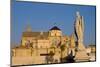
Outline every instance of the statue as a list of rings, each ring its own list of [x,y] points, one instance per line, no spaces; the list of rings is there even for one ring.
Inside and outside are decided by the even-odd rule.
[[[85,46],[83,45],[84,31],[84,25],[83,16],[80,16],[79,12],[76,12],[76,19],[74,27],[76,38],[76,45],[75,50],[77,50],[75,53],[75,58],[74,58],[76,62],[81,61],[88,61],[89,59],[89,58],[86,52]]]
[[[75,26],[74,26],[76,38],[77,39],[76,42],[77,40],[77,45],[78,49],[85,49],[84,45],[83,47],[83,43],[84,31],[84,25],[83,16],[80,16],[79,12],[76,12],[76,17]]]

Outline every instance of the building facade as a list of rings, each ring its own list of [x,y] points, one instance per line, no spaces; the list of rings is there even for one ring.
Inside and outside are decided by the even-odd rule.
[[[57,26],[54,26],[54,27],[49,30],[50,31],[45,32],[41,31],[42,32],[33,32],[30,27],[27,27],[26,32],[25,30],[22,34],[21,45],[18,47],[12,49],[12,65],[20,65],[35,64],[39,64],[54,63],[59,63],[61,62],[61,58],[63,58],[67,56],[68,54],[68,49],[70,45],[70,42],[73,40],[69,40],[71,39],[67,36],[62,34],[61,28],[60,30]],[[64,50],[62,52],[61,47],[62,45],[66,45],[64,46]],[[27,58],[28,62],[24,60],[26,60]],[[50,59],[51,58],[53,59]]]

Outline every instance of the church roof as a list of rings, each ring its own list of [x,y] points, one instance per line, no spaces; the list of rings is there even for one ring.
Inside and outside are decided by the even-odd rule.
[[[59,30],[61,29],[56,26],[53,27],[49,30]]]
[[[42,38],[46,38],[50,35],[49,34],[48,32],[42,32],[42,35],[41,32],[23,32],[22,36],[25,37],[33,37],[41,39]]]

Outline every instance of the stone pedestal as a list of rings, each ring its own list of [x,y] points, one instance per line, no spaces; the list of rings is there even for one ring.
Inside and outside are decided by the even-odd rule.
[[[81,43],[79,43],[78,48],[77,52],[76,50],[75,58],[74,58],[76,62],[87,61],[89,61],[89,57],[86,52],[86,50],[83,44]]]
[[[77,51],[76,54],[75,58],[74,58],[76,62],[89,61],[89,57],[86,53],[85,51]]]

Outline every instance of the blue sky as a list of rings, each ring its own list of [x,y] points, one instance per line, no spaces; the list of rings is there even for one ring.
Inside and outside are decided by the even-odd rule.
[[[47,31],[51,28],[56,25],[57,26],[62,30],[63,34],[70,36],[74,31],[74,23],[76,15],[76,11],[79,11],[80,13],[84,18],[85,29],[84,36],[84,44],[87,45],[91,43],[95,44],[95,22],[96,24],[95,19],[96,21],[95,16],[96,9],[95,11],[95,6],[85,6],[79,5],[63,4],[51,4],[45,3],[29,2],[21,2],[17,1],[17,2],[13,0],[11,4],[11,31],[12,29],[11,34],[11,42],[14,43],[20,43],[21,38],[23,30],[24,31],[26,30],[24,29],[28,26],[26,25],[30,25],[33,31]]]

